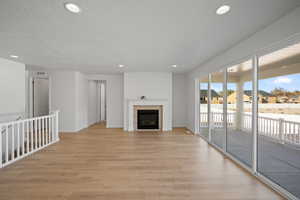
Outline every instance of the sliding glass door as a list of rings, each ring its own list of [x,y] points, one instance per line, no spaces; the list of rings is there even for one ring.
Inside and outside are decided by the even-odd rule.
[[[259,57],[257,61],[255,57],[239,64],[227,68],[225,72],[220,71],[214,72],[200,80],[200,132],[208,141],[217,146],[245,165],[252,171],[261,175],[282,188],[286,194],[300,198],[300,43]]]
[[[230,154],[243,163],[250,167],[252,166],[253,139],[252,138],[252,101],[253,97],[252,88],[252,59],[242,63],[228,68],[227,71],[228,76],[227,91],[227,150]]]
[[[300,43],[263,56],[259,59],[258,108],[258,172],[282,187],[300,199]]]

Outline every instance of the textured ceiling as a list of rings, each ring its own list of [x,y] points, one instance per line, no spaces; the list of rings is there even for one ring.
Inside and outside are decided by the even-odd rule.
[[[83,12],[77,15],[67,12],[63,6],[65,1],[57,0],[0,0],[0,57],[9,58],[10,53],[20,56],[17,60],[26,64],[31,67],[41,67],[55,69],[74,69],[89,73],[117,73],[123,71],[165,71],[186,72],[198,66],[202,63],[238,43],[298,6],[300,1],[296,0],[191,0],[72,0],[82,8]],[[227,15],[217,16],[214,11],[222,4],[229,4],[233,8]],[[118,68],[118,64],[125,64],[123,69]],[[175,69],[170,66],[174,64],[179,66]]]

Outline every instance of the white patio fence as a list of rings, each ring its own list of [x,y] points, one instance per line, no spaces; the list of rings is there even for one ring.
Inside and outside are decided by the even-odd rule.
[[[277,140],[282,143],[287,143],[296,145],[300,145],[300,123],[298,122],[289,121],[282,119],[277,119],[265,117],[258,117],[258,134],[269,137],[273,139]],[[243,114],[240,118],[242,126],[239,128],[246,132],[251,132],[252,126],[252,115],[248,114]],[[212,128],[223,128],[223,113],[212,112],[211,114]],[[227,113],[227,125],[230,129],[235,127],[238,128],[236,117],[236,113]],[[200,113],[200,127],[208,127],[208,113]]]
[[[58,122],[58,111],[54,111],[50,115],[27,119],[15,121],[10,122],[0,123],[0,168],[4,167],[17,161],[52,144],[59,141]]]

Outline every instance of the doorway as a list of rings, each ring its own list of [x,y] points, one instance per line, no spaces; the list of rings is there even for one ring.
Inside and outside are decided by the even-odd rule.
[[[31,88],[31,100],[32,98],[31,105],[31,116],[34,117],[44,116],[49,114],[49,78],[35,77],[33,77],[31,83],[32,83]]]
[[[92,125],[98,123],[104,123],[105,125],[106,119],[106,112],[107,107],[106,104],[106,81],[100,80],[93,80],[89,81],[89,115],[89,125]]]

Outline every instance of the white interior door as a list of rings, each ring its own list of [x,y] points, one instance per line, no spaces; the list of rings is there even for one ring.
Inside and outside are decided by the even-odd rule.
[[[43,78],[34,78],[33,81],[33,103],[33,110],[32,112],[34,117],[46,115],[50,114],[49,113],[49,79]]]

